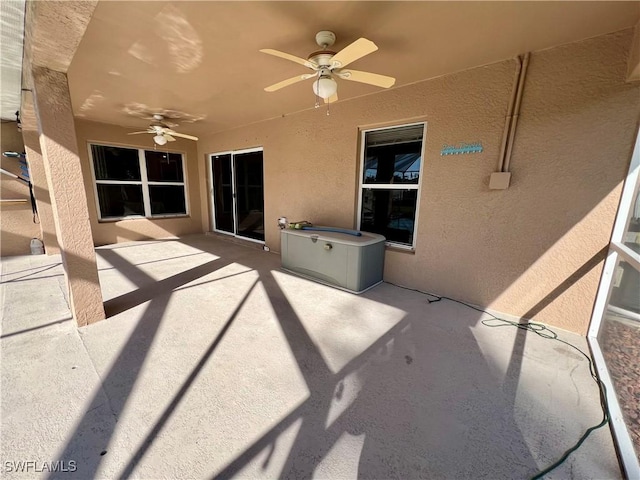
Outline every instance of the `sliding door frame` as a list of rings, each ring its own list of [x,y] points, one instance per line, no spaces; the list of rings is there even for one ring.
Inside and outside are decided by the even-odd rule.
[[[259,152],[263,153],[262,164],[263,194],[264,197],[264,150],[262,146],[238,150],[231,150],[211,153],[207,155],[209,183],[209,198],[211,203],[210,218],[212,231],[237,238],[265,245],[265,240],[258,240],[238,234],[238,225],[236,181],[236,171],[235,156],[241,154]],[[217,229],[215,218],[215,208],[213,166],[213,157],[223,155],[231,155],[231,180],[233,205],[232,209],[233,221],[233,232]],[[263,217],[264,215],[264,206],[263,208]]]

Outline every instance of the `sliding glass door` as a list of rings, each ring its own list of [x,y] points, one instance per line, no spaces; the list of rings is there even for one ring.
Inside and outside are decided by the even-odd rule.
[[[263,153],[261,148],[246,150],[227,152],[210,155],[210,178],[212,182],[213,230],[258,241],[264,241],[264,196]]]
[[[213,175],[213,197],[214,229],[229,233],[234,233],[234,212],[233,189],[231,161],[231,154],[211,155],[211,166]]]
[[[254,151],[234,154],[235,177],[236,213],[236,234],[245,237],[257,240],[264,241],[264,198],[263,175],[263,158],[262,151]]]

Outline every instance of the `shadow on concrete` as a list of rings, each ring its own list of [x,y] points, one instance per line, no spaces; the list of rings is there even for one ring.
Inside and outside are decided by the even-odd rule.
[[[514,420],[510,402],[485,365],[485,361],[469,328],[447,328],[445,317],[433,323],[415,310],[410,310],[402,300],[404,293],[384,296],[384,303],[408,311],[408,315],[334,375],[329,368],[270,271],[260,271],[260,278],[309,390],[309,398],[213,477],[222,480],[239,476],[243,468],[265,450],[273,451],[280,435],[299,418],[302,422],[279,478],[312,478],[323,460],[345,434],[364,438],[357,473],[357,478],[453,478],[474,477],[480,471],[494,478],[525,478],[536,472],[537,466]],[[363,295],[375,301],[382,301],[377,288]],[[342,413],[330,424],[330,411],[342,408]],[[477,319],[471,314],[468,326],[474,326]],[[452,336],[453,330],[467,334]]]
[[[56,263],[56,264],[41,268],[41,269],[35,272],[29,273],[17,278],[12,279],[0,282],[0,284],[12,283],[29,281],[36,280],[40,280],[44,278],[49,278],[60,277],[64,275],[64,273],[54,274],[56,275],[36,276],[36,275],[55,268],[61,265],[60,263]]]
[[[14,275],[21,274],[25,272],[32,272],[28,274],[30,275],[35,274],[40,272],[33,272],[33,270],[41,269],[46,267],[39,266],[35,267],[34,267],[17,271],[13,271],[8,273],[4,273],[3,272],[2,277]],[[45,268],[49,269],[47,268],[52,268],[55,266],[63,265],[60,262],[53,265],[50,265]],[[0,282],[1,283],[6,283],[9,281],[3,281],[5,282]]]
[[[170,293],[176,289],[194,280],[226,266],[230,263],[226,259],[216,259],[205,263],[196,267],[159,281],[146,282],[142,283],[139,279],[135,282],[140,285],[138,289],[104,302],[105,313],[107,318],[111,317],[149,301]],[[108,250],[103,250],[100,254],[106,259],[116,268],[121,271],[123,264],[129,264],[123,258]],[[138,270],[134,272],[128,278],[132,280],[147,275]],[[127,267],[131,270],[131,266]]]
[[[597,252],[578,269],[550,292],[541,300],[524,314],[522,319],[532,319],[551,304],[567,290],[593,269],[600,265],[607,256],[608,249],[608,245]],[[516,337],[513,345],[504,388],[505,393],[511,398],[513,403],[515,403],[516,394],[522,368],[522,364],[524,357],[523,353],[525,347],[528,330],[523,328],[519,328],[516,333]],[[523,320],[521,324],[526,325],[529,321]]]
[[[407,311],[406,317],[335,375],[331,373],[282,291],[269,272],[260,271],[260,277],[310,392],[310,398],[258,440],[214,477],[218,479],[233,478],[264,449],[274,450],[278,436],[301,417],[302,423],[281,474],[281,478],[313,478],[316,469],[344,434],[364,437],[358,468],[358,478],[472,478],[480,475],[495,478],[528,478],[539,470],[513,416],[527,331],[518,329],[504,383],[500,385],[484,366],[486,362],[469,328],[449,327],[445,317],[439,322],[426,321],[420,313],[407,308],[398,294],[381,299],[379,289],[368,292],[364,296]],[[527,319],[535,316],[585,275],[602,262],[608,250],[604,247],[527,312]],[[366,382],[353,401],[331,425],[326,426],[332,406],[344,396],[349,377],[355,373]],[[479,319],[467,315],[468,327],[474,327]]]
[[[153,264],[157,264],[166,261],[177,260],[175,259],[202,255],[206,252],[199,252],[197,253],[188,254],[158,259],[154,259],[149,261],[143,262],[132,263],[133,266],[138,267],[144,265]],[[98,268],[98,272],[112,270],[117,268],[113,267]],[[108,250],[114,250],[113,248]]]
[[[342,448],[345,437],[359,444],[357,478],[475,477],[479,474],[493,478],[528,478],[539,470],[514,417],[514,405],[526,336],[524,331],[514,345],[505,384],[501,384],[491,372],[471,330],[483,316],[446,301],[431,305],[411,292],[383,284],[360,297],[405,311],[406,316],[334,374],[273,274],[278,267],[277,257],[261,254],[200,236],[181,239],[183,244],[221,257],[158,282],[112,250],[101,250],[97,253],[139,287],[104,304],[112,315],[149,301],[143,314],[103,381],[102,390],[107,394],[114,421],[100,432],[93,459],[81,464],[83,478],[95,477],[100,464],[100,452],[105,450],[113,434],[117,418],[124,410],[173,292],[216,281],[211,279],[191,286],[186,284],[239,260],[248,270],[227,277],[255,271],[258,277],[183,382],[122,470],[120,479],[132,476],[212,356],[238,314],[259,283],[263,288],[309,392],[308,399],[292,410],[215,474],[216,479],[237,477],[264,452],[269,452],[262,464],[263,471],[270,465],[276,451],[284,463],[279,478],[312,478],[333,450]],[[93,410],[100,406],[101,397],[97,392],[59,459],[63,461],[79,458],[87,449],[84,436],[95,427]],[[604,249],[551,292],[530,311],[536,315],[602,260]],[[284,453],[279,450],[278,438],[296,422],[301,423],[291,449]],[[460,314],[451,319],[452,309],[460,308]]]
[[[139,287],[137,290],[113,299],[104,304],[109,316],[149,301],[137,324],[106,376],[102,380],[102,388],[94,395],[84,416],[80,421],[59,458],[61,462],[78,461],[78,470],[76,474],[79,478],[91,478],[95,476],[115,428],[118,417],[123,411],[157,332],[174,289],[231,264],[231,259],[216,259],[158,282],[112,250],[98,250],[98,254]],[[103,406],[105,393],[113,418],[113,422],[101,424],[101,428],[95,428],[95,410]],[[91,438],[93,452],[89,452],[85,436]],[[57,478],[58,473],[54,472],[48,478]]]
[[[70,317],[55,321],[29,328],[10,333],[1,335],[0,339],[3,339],[38,330],[49,327],[55,325],[57,325],[74,320]]]
[[[259,280],[256,280],[244,296],[234,311],[198,362],[191,372],[159,419],[146,437],[125,468],[120,477],[124,479],[128,478],[132,475],[133,471],[146,452],[148,450],[167,422],[171,417],[176,408],[187,393],[194,382],[239,313]]]

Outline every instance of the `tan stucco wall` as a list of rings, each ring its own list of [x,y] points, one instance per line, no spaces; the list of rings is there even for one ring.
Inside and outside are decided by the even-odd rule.
[[[169,145],[169,151],[185,154],[186,176],[189,216],[163,219],[139,219],[99,222],[88,150],[88,144],[94,142],[153,150],[153,143],[151,135],[126,135],[133,130],[117,126],[75,119],[76,131],[84,180],[84,186],[87,193],[90,217],[95,245],[102,245],[126,241],[168,237],[202,232],[202,208],[196,146],[195,141],[179,140]]]
[[[82,188],[83,178],[75,131],[75,125],[68,88],[67,78],[65,74],[45,67],[34,67],[32,71],[33,85],[33,102],[37,116],[40,133],[39,137],[43,163],[53,213],[55,229],[65,275],[69,305],[72,315],[78,326],[84,326],[104,319],[105,315],[92,236],[87,200]]]
[[[586,333],[602,263],[599,259],[594,266],[588,262],[608,244],[623,179],[626,173],[640,112],[640,91],[638,85],[624,83],[632,30],[532,53],[511,165],[513,174],[509,190],[489,191],[487,179],[496,166],[515,66],[515,61],[506,61],[335,104],[327,117],[324,109],[310,110],[204,138],[198,144],[201,163],[207,153],[258,146],[264,146],[266,243],[274,250],[279,251],[279,233],[275,220],[280,216],[353,229],[356,221],[359,156],[359,128],[427,120],[426,148],[415,254],[386,250],[385,280],[444,295],[519,316],[524,316],[579,333]],[[442,145],[481,141],[485,151],[480,155],[439,156]],[[271,95],[287,95],[285,90]]]
[[[7,203],[0,203],[0,256],[26,255],[30,253],[30,242],[33,237],[40,238],[40,227],[34,223],[28,187],[22,182],[3,174],[0,177],[0,198],[5,199],[26,199],[26,203],[11,204]],[[24,146],[21,134],[15,122],[3,122],[0,126],[1,141],[0,146],[0,152],[10,151],[23,152]],[[18,159],[1,157],[1,168],[20,176],[21,172]]]

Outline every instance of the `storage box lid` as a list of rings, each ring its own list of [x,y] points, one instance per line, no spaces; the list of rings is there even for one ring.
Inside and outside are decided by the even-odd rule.
[[[316,238],[320,241],[325,241],[349,245],[363,246],[375,244],[386,240],[383,235],[367,232],[361,232],[362,236],[358,236],[342,233],[326,231],[310,230],[304,230],[284,229],[280,231],[285,234],[303,237],[311,239]],[[323,227],[314,227],[318,229]]]

